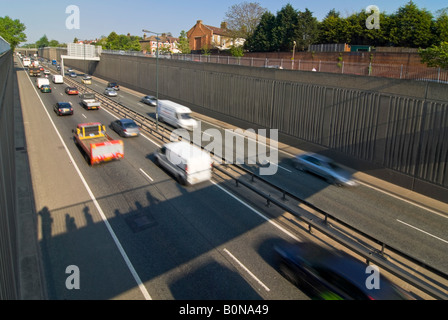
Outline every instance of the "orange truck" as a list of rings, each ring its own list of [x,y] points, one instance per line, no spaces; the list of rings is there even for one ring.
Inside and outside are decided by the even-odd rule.
[[[92,165],[113,160],[117,160],[124,157],[124,146],[122,140],[115,140],[106,134],[105,126],[98,122],[93,122],[91,123],[86,123],[78,124],[76,130],[74,133],[75,143],[81,148],[85,155],[87,161]]]

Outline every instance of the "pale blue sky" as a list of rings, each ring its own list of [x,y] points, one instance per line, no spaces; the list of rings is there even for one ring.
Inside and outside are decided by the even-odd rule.
[[[67,42],[72,42],[75,37],[82,39],[93,39],[108,35],[113,31],[119,34],[143,35],[142,28],[156,32],[170,32],[177,38],[182,30],[188,31],[200,19],[205,24],[219,27],[224,18],[225,14],[232,5],[240,3],[245,0],[129,0],[125,1],[113,0],[56,0],[28,0],[12,1],[0,0],[0,17],[8,16],[14,19],[18,19],[26,25],[27,43],[34,43],[45,34],[49,40],[56,40],[62,43]],[[289,3],[296,9],[302,11],[308,8],[318,20],[322,20],[327,13],[333,8],[345,15],[363,10],[370,5],[377,5],[381,11],[392,13],[410,1],[406,0],[351,0],[345,1],[317,0],[313,1],[287,0],[246,0],[248,2],[256,2],[274,14]],[[413,0],[420,8],[424,8],[434,13],[440,9],[448,7],[448,0]],[[69,16],[65,9],[70,5],[76,5],[79,9],[80,22],[79,29],[68,29],[65,22]]]

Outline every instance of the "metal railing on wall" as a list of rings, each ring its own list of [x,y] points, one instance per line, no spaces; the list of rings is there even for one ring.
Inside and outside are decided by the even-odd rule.
[[[448,69],[434,68],[423,66],[410,66],[403,64],[356,63],[341,61],[338,62],[317,60],[301,60],[283,59],[265,58],[243,57],[240,58],[229,56],[190,54],[159,54],[159,58],[206,63],[214,63],[232,65],[236,65],[290,70],[322,72],[352,75],[370,76],[390,78],[438,82],[448,84]],[[103,53],[123,55],[140,56],[144,57],[155,58],[155,55],[145,53],[138,51],[108,50],[102,50]]]

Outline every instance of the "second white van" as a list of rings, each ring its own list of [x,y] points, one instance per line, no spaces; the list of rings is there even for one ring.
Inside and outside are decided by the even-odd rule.
[[[37,78],[36,80],[36,84],[39,89],[40,89],[42,85],[50,85],[48,78]]]
[[[64,83],[63,78],[63,76],[61,75],[53,75],[52,78],[53,83],[57,84]]]
[[[163,145],[154,155],[156,164],[164,168],[171,173],[180,184],[185,185],[191,185],[210,180],[212,173],[212,165],[213,163],[209,153],[198,147],[194,146],[187,142],[183,141],[173,142]]]
[[[198,125],[197,121],[191,117],[191,110],[187,107],[179,104],[172,101],[166,100],[158,100],[158,110],[159,120],[167,123],[177,128],[183,128],[190,131],[197,127]]]

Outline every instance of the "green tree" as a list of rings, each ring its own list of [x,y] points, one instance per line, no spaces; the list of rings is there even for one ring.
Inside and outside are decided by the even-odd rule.
[[[26,41],[26,35],[24,32],[26,28],[24,24],[17,19],[13,20],[8,16],[0,17],[0,35],[9,43],[12,50],[16,47],[22,42]]]
[[[38,48],[49,47],[49,41],[47,36],[45,35],[41,37],[36,43],[36,45]]]
[[[298,12],[293,8],[291,4],[288,4],[278,12],[275,21],[275,26],[272,32],[273,47],[279,51],[290,51],[293,50],[294,42],[297,38]]]
[[[440,45],[431,47],[426,49],[420,49],[419,52],[421,59],[422,63],[427,63],[428,66],[433,67],[440,67],[448,70],[448,42],[444,41]]]
[[[425,48],[434,44],[435,38],[432,31],[434,26],[433,21],[433,15],[425,9],[419,9],[413,1],[409,1],[405,6],[399,8],[396,13],[391,16],[392,20],[390,32],[390,40],[394,45],[402,47],[411,47],[416,48],[420,47]]]
[[[182,54],[187,54],[191,53],[191,51],[188,38],[186,32],[183,30],[182,30],[179,37],[178,48]]]
[[[259,23],[256,28],[252,36],[248,38],[244,45],[245,48],[250,51],[267,52],[274,50],[273,41],[273,37],[272,33],[275,25],[275,19],[276,19],[274,15],[267,10],[262,16]]]
[[[229,50],[231,55],[234,57],[243,57],[244,55],[244,51],[242,46],[233,46],[235,45],[231,46],[230,50]]]
[[[319,43],[329,44],[338,43],[349,43],[351,39],[352,35],[349,21],[341,17],[339,12],[332,9],[323,20],[320,25],[319,36]]]
[[[434,33],[436,40],[434,40],[438,43],[445,41],[448,39],[448,8],[446,8],[438,11],[438,16],[434,24]]]
[[[298,19],[296,29],[296,41],[298,48],[302,50],[306,50],[309,46],[317,41],[319,33],[319,23],[317,19],[313,15],[311,11],[306,8],[304,12],[298,12]]]

